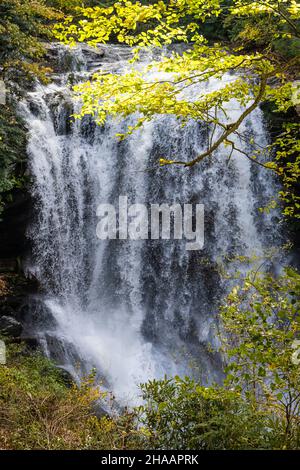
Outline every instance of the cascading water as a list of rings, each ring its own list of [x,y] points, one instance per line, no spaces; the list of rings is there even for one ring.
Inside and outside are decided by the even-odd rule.
[[[33,182],[32,192],[35,203],[36,215],[29,233],[34,248],[30,268],[40,281],[44,292],[31,316],[30,328],[44,346],[46,352],[75,374],[86,372],[93,366],[97,369],[107,388],[114,391],[121,401],[128,402],[136,396],[138,383],[167,374],[201,374],[204,380],[218,379],[220,372],[220,358],[207,347],[216,344],[215,329],[218,303],[225,290],[216,266],[218,258],[225,255],[261,253],[277,237],[271,217],[257,212],[275,190],[275,184],[267,172],[235,152],[226,166],[229,151],[223,148],[213,157],[190,169],[169,166],[156,171],[152,170],[159,156],[184,160],[200,153],[207,144],[208,127],[190,121],[184,129],[173,117],[159,116],[121,143],[114,136],[125,130],[128,123],[109,122],[103,127],[97,127],[91,118],[69,122],[74,108],[68,83],[100,67],[115,71],[125,66],[129,49],[115,46],[105,46],[103,55],[78,48],[71,52],[62,46],[53,46],[52,52],[65,70],[53,76],[53,83],[46,87],[38,85],[21,105],[21,112],[27,122],[30,134],[28,151]],[[103,202],[118,205],[118,197],[126,194],[130,203],[203,203],[205,207],[205,243],[203,251],[186,251],[184,240],[100,240],[96,238],[97,206]],[[242,129],[263,145],[266,139],[260,110],[256,110],[244,124]],[[241,110],[240,105],[231,102],[229,112],[232,120]],[[211,80],[206,86],[209,90],[220,87],[220,82]],[[228,74],[223,80],[232,80]]]

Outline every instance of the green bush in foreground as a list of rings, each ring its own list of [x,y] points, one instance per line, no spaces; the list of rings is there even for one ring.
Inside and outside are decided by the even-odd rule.
[[[146,404],[143,408],[144,414],[143,420],[148,431],[150,447],[160,449],[237,449],[270,448],[270,435],[266,432],[268,420],[264,413],[257,410],[243,400],[238,393],[221,388],[203,387],[188,378],[182,379],[176,377],[172,379],[167,379],[160,381],[153,381],[142,386],[143,394]]]
[[[298,273],[289,269],[276,279],[266,274],[253,273],[245,278],[241,286],[233,289],[221,311],[221,332],[222,348],[227,376],[223,386],[213,386],[205,387],[191,379],[177,377],[151,381],[140,386],[144,404],[131,410],[127,409],[109,416],[95,412],[99,407],[105,396],[94,383],[93,377],[84,380],[80,386],[67,387],[63,381],[60,371],[48,360],[37,354],[26,356],[20,353],[20,348],[9,347],[8,365],[0,365],[0,448],[5,449],[225,449],[300,449],[300,362],[297,347],[299,343],[299,303],[300,277]]]

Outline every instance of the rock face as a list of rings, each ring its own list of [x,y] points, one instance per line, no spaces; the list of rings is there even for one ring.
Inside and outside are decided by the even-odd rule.
[[[29,303],[29,297],[38,291],[38,284],[35,279],[28,279],[22,274],[9,272],[0,276],[8,288],[0,293],[0,335],[10,336],[12,340],[20,337],[25,330],[26,320],[24,314],[25,308]]]
[[[0,277],[2,289],[0,289],[0,335],[4,335],[14,339],[19,338],[22,333],[24,325],[24,317],[23,312],[25,307],[28,303],[28,299],[30,295],[38,290],[38,285],[35,279],[28,279],[22,274],[9,271],[5,273],[1,273]]]
[[[23,329],[21,323],[19,322],[14,318],[10,316],[3,316],[1,317],[0,318],[0,334],[7,336],[18,337],[21,335]]]

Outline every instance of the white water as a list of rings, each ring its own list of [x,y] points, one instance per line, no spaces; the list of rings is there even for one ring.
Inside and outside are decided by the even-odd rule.
[[[169,166],[157,172],[148,171],[160,156],[184,160],[201,153],[207,144],[207,128],[191,121],[183,130],[173,117],[158,117],[120,144],[114,135],[125,129],[125,124],[110,122],[103,128],[96,127],[88,118],[69,126],[68,121],[73,105],[67,83],[70,71],[65,70],[55,76],[55,82],[47,87],[38,85],[20,108],[30,130],[29,146],[30,168],[34,180],[32,191],[37,213],[29,234],[34,244],[30,268],[41,281],[44,292],[36,307],[30,327],[41,341],[47,353],[78,375],[96,367],[107,388],[112,390],[122,402],[131,402],[136,396],[138,383],[167,374],[200,374],[207,381],[218,378],[220,373],[220,359],[206,348],[216,343],[215,332],[217,306],[226,288],[214,267],[218,258],[235,254],[250,255],[260,253],[275,240],[276,230],[270,217],[260,215],[258,211],[274,190],[274,184],[268,173],[239,154],[234,154],[227,166],[228,149],[223,148],[215,156],[190,170]],[[130,203],[203,203],[205,207],[205,246],[203,251],[189,252],[185,250],[185,241],[101,241],[96,238],[96,208],[101,201],[117,204],[120,195],[128,195]],[[109,46],[105,50],[105,57],[98,63],[93,63],[79,50],[73,52],[73,74],[76,55],[82,61],[79,74],[101,67],[114,70],[124,67],[127,49]],[[260,109],[256,110],[240,130],[250,133],[262,146],[266,140]],[[241,111],[237,103],[230,103],[230,120]],[[212,81],[206,86],[209,90],[219,88],[220,82]],[[64,57],[65,49],[58,46],[57,53]]]

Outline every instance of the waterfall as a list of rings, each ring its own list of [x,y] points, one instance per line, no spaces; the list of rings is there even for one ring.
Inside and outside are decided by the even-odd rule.
[[[33,243],[29,268],[41,282],[42,293],[32,304],[31,318],[28,327],[39,340],[46,353],[77,376],[96,368],[105,388],[113,391],[121,402],[132,402],[138,393],[138,384],[152,378],[175,374],[200,375],[205,382],[221,379],[221,358],[210,349],[217,345],[216,332],[218,306],[227,288],[217,268],[219,259],[225,256],[258,254],[275,242],[278,236],[272,216],[260,213],[258,209],[265,204],[276,190],[276,185],[267,171],[235,152],[228,162],[228,149],[222,148],[212,157],[190,169],[168,166],[157,170],[153,169],[160,155],[170,159],[191,159],[206,148],[209,130],[204,123],[190,122],[183,128],[173,116],[158,116],[123,141],[118,141],[116,134],[124,131],[130,122],[109,121],[100,128],[89,117],[73,122],[69,117],[79,105],[72,100],[70,82],[83,79],[99,68],[116,71],[125,67],[129,52],[127,48],[118,46],[105,46],[102,53],[78,47],[71,52],[65,46],[53,45],[51,51],[58,65],[50,85],[36,87],[19,106],[29,130],[29,169],[33,179],[32,194],[35,205],[35,216],[28,234]],[[118,198],[125,195],[130,203],[202,203],[205,207],[205,241],[203,251],[186,251],[184,240],[100,240],[96,237],[97,207],[100,203],[118,204]],[[257,109],[244,123],[241,130],[252,136],[263,146],[267,141],[261,110]],[[241,111],[240,105],[231,101],[228,111],[231,120]],[[204,85],[208,90],[217,89],[221,81],[213,80]],[[233,76],[225,75],[223,81],[233,80]]]

